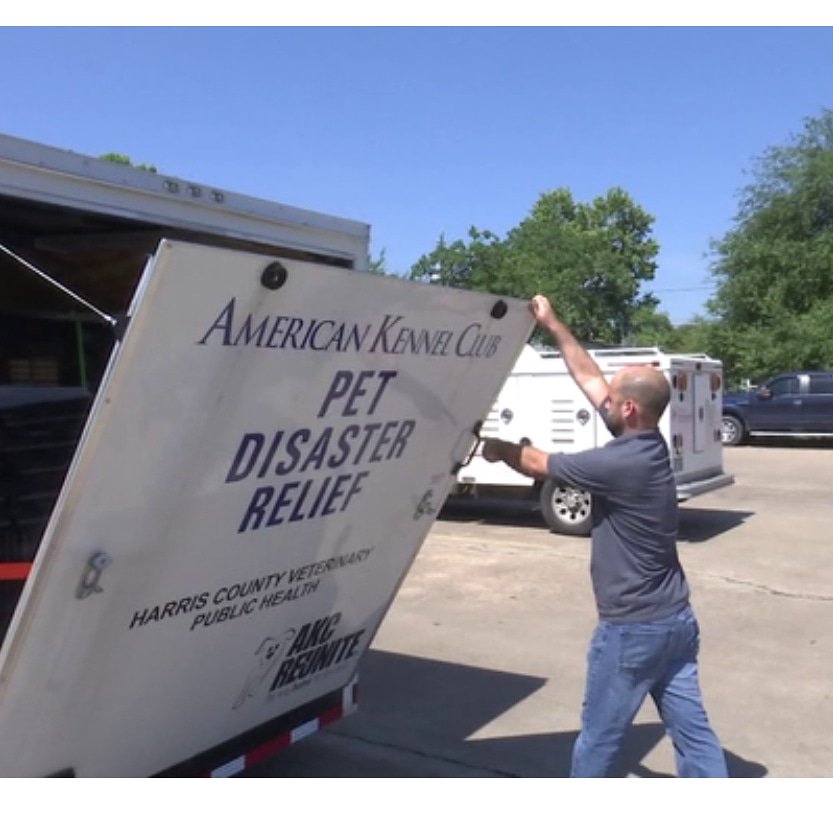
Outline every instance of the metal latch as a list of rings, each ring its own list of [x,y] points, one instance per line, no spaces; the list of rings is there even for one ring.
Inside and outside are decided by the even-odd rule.
[[[465,466],[469,465],[479,448],[482,440],[480,433],[483,423],[481,419],[471,428],[471,433],[474,437],[474,441],[466,455],[460,462],[455,462],[452,467],[450,474],[455,475]]]
[[[99,583],[104,569],[112,563],[113,558],[103,551],[99,551],[90,556],[81,578],[76,594],[77,598],[84,599],[95,593],[101,593],[103,590]]]

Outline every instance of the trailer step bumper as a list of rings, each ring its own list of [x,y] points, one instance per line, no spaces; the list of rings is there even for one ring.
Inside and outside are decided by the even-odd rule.
[[[683,502],[693,497],[725,487],[734,483],[734,475],[722,473],[702,480],[700,480],[677,484],[677,497],[679,502]]]

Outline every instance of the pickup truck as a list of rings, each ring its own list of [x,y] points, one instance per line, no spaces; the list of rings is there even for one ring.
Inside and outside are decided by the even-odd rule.
[[[833,371],[792,371],[776,375],[761,385],[747,392],[723,394],[721,438],[723,444],[729,446],[738,445],[751,437],[776,436],[803,437],[833,437]]]

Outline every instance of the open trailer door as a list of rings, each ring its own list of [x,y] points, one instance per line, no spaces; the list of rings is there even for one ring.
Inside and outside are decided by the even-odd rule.
[[[144,274],[122,342],[111,360],[0,654],[0,776],[141,776],[175,772],[189,761],[210,762],[210,754],[290,714],[298,714],[347,687],[434,520],[473,440],[473,428],[488,410],[533,326],[525,303],[312,264],[165,241]]]

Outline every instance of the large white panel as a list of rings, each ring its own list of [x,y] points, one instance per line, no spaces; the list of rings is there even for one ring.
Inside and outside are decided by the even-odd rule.
[[[272,290],[260,281],[272,258],[164,241],[143,281],[126,335],[105,379],[0,657],[0,776],[38,776],[69,768],[80,776],[140,776],[158,772],[339,687],[350,680],[454,481],[454,465],[471,447],[473,425],[485,416],[532,328],[526,303],[287,260],[285,283]]]

